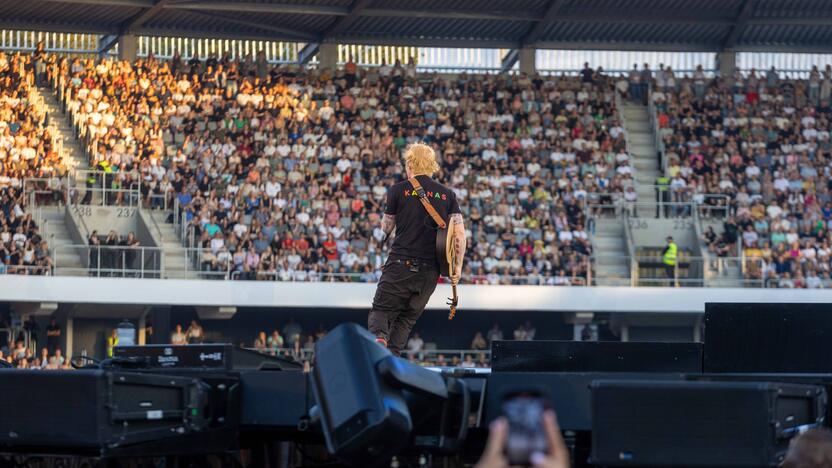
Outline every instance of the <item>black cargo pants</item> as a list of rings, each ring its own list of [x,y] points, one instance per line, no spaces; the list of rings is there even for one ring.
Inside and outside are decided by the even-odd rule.
[[[411,330],[423,311],[430,297],[436,288],[439,275],[438,269],[435,263],[402,258],[388,258],[379,281],[368,319],[368,330],[377,337],[385,340],[391,352],[398,355],[404,349]]]

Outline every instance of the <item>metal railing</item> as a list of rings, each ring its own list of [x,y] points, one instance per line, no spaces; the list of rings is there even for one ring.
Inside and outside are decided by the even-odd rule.
[[[162,276],[161,261],[161,249],[154,247],[131,246],[93,245],[59,245],[54,248],[54,255],[53,262],[55,274],[71,276],[114,277],[157,278]],[[80,260],[80,266],[66,265],[61,259],[67,257]]]
[[[97,245],[60,245],[53,248],[52,267],[31,265],[8,266],[0,264],[0,274],[81,276],[131,278],[154,278],[177,277],[176,273],[184,272],[187,277],[215,278],[219,279],[306,282],[357,282],[372,283],[378,280],[378,273],[349,273],[307,272],[302,275],[271,271],[242,272],[241,262],[228,255],[223,261],[207,249],[181,247],[185,260],[184,270],[172,270],[163,263],[164,249],[158,247]],[[629,286],[700,287],[712,286],[739,287],[772,287],[772,279],[764,278],[764,262],[762,258],[749,256],[733,257],[691,256],[680,254],[675,265],[668,269],[661,255],[593,255],[585,258],[586,276],[518,275],[508,274],[463,275],[459,284],[493,284],[567,286],[598,286],[601,279],[618,278],[624,282],[628,278],[608,273],[599,277],[598,270],[612,266],[621,266],[620,270],[629,274]]]
[[[426,365],[436,365],[440,358],[449,366],[453,360],[458,360],[457,365],[462,364],[468,355],[472,357],[471,365],[468,367],[474,367],[480,363],[490,364],[491,350],[459,349],[422,349],[418,351],[402,350],[402,357],[413,359],[417,362]],[[314,348],[307,347],[302,345],[299,349],[284,347],[275,348],[266,346],[262,347],[250,347],[245,349],[275,356],[281,356],[290,357],[300,361],[311,361],[314,357]],[[481,356],[484,356],[484,361],[481,360]]]
[[[587,217],[594,216],[614,216],[619,217],[626,213],[630,217],[653,218],[657,219],[664,218],[685,218],[693,216],[693,212],[698,212],[700,216],[711,218],[725,218],[730,214],[731,206],[727,204],[723,205],[716,205],[692,200],[686,201],[638,201],[632,202],[626,200],[618,194],[603,194],[612,198],[613,202],[588,202],[585,206],[585,213]],[[717,199],[729,199],[727,195],[717,194],[709,195],[705,197],[713,197]]]
[[[236,269],[231,273],[230,279],[235,280],[272,281],[291,282],[349,282],[372,283],[377,282],[381,272],[361,273],[346,273],[297,270],[271,271],[257,271],[243,272]],[[585,286],[590,283],[587,278],[580,276],[564,276],[566,277],[539,275],[471,274],[463,274],[460,279],[460,284],[500,284],[523,285],[574,286]]]
[[[653,100],[653,84],[649,82],[647,99],[648,105],[648,116],[653,142],[653,147],[658,153],[659,163],[661,174],[666,174],[667,168],[667,162],[665,156],[665,149],[664,142],[661,135],[661,130],[658,119],[657,110]]]
[[[70,276],[154,278],[192,278],[196,277],[207,278],[230,279],[233,265],[233,258],[223,261],[216,261],[216,256],[210,253],[210,249],[180,247],[175,253],[160,247],[137,246],[87,245],[67,245],[56,246],[53,250],[53,270],[55,275]],[[179,268],[175,268],[164,260],[166,254],[179,254],[184,264]]]
[[[118,179],[123,175],[118,172],[109,172],[97,170],[77,170],[68,180],[66,187],[66,200],[69,205],[86,205],[105,206],[138,207],[141,203],[141,183],[137,181],[130,181],[128,187],[122,188]]]
[[[48,266],[28,265],[10,265],[0,262],[0,275],[24,275],[45,276],[53,275],[53,268]]]
[[[765,281],[749,273],[755,269],[762,271],[761,259],[744,257],[724,257],[679,255],[675,264],[669,268],[664,262],[662,255],[590,255],[590,268],[594,281],[590,282],[590,286],[597,286],[602,279],[610,280],[617,279],[624,283],[628,278],[630,286],[679,287],[766,287]],[[617,266],[621,269],[629,271],[629,278],[614,275],[598,276],[598,270],[611,268]],[[737,268],[732,272],[732,265]]]

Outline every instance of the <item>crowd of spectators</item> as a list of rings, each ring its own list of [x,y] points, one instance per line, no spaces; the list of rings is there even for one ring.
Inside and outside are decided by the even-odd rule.
[[[656,72],[653,99],[664,144],[670,188],[675,200],[693,200],[703,204],[704,194],[720,194],[724,198],[711,198],[713,203],[725,206],[727,215],[721,234],[708,229],[704,236],[710,253],[718,257],[744,256],[743,269],[747,279],[764,282],[771,287],[800,287],[817,288],[830,286],[830,242],[829,229],[832,212],[830,185],[832,170],[830,131],[832,84],[832,68],[828,64],[823,71],[814,66],[806,79],[785,76],[774,68],[760,74],[755,70],[726,77],[707,77],[700,67],[692,76],[676,77],[661,69]]]
[[[388,65],[362,71],[351,62],[342,70],[308,70],[267,64],[262,56],[236,61],[225,58],[158,60],[151,57],[131,63],[107,60],[53,59],[70,110],[93,157],[92,166],[103,162],[112,172],[113,189],[140,185],[145,202],[154,206],[178,204],[193,230],[205,270],[240,279],[362,281],[376,281],[386,249],[378,221],[387,187],[402,177],[401,150],[409,143],[421,140],[433,146],[441,159],[441,180],[455,188],[468,221],[470,249],[463,280],[470,283],[584,284],[591,247],[586,228],[585,203],[605,200],[633,185],[633,171],[615,104],[614,82],[592,70],[578,77],[478,76],[459,75],[456,79],[417,74],[413,63]]]
[[[26,200],[24,194],[24,183],[26,179],[62,176],[66,170],[60,156],[54,149],[54,141],[47,126],[47,116],[36,102],[33,86],[34,78],[33,68],[34,56],[20,53],[8,54],[0,50],[0,274],[51,274],[52,263],[48,243],[42,238],[37,225],[30,214],[26,212]]]
[[[9,332],[0,337],[0,361],[11,367],[26,369],[48,370],[71,369],[70,361],[65,357],[60,346],[62,329],[55,319],[51,319],[45,330],[45,342],[39,342],[40,330],[35,320],[32,318],[23,324],[15,334]],[[0,326],[4,331],[11,330],[7,316],[0,321]],[[36,354],[34,350],[39,348],[40,352]]]
[[[478,330],[474,334],[470,346],[456,350],[447,350],[437,349],[437,343],[428,343],[415,331],[410,337],[403,355],[411,361],[424,365],[432,365],[470,367],[489,367],[491,341],[509,339],[530,341],[535,339],[536,329],[528,320],[515,328],[511,334],[504,336],[502,329],[496,324],[484,334]],[[239,342],[239,346],[275,356],[289,358],[301,361],[308,361],[313,357],[315,344],[326,335],[327,331],[321,324],[313,331],[303,329],[301,325],[293,319],[289,319],[282,327],[276,327],[270,332],[262,330],[257,333],[252,341]],[[187,329],[180,324],[176,324],[167,342],[176,345],[201,344],[207,339],[203,326],[193,319]],[[222,336],[216,335],[213,339],[224,340]],[[152,334],[152,325],[150,330],[145,332]]]

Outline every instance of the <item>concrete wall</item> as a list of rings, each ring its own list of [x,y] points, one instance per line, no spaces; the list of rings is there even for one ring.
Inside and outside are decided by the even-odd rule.
[[[310,308],[310,313],[319,308],[346,308],[368,310],[377,285],[353,283],[310,283],[117,278],[49,277],[5,275],[0,277],[0,302],[45,302],[118,305],[177,305],[255,307],[287,307]],[[459,285],[459,316],[473,310],[568,312],[631,312],[702,314],[706,302],[805,302],[832,303],[832,290],[794,290],[738,288],[588,287],[499,286]],[[448,285],[440,284],[428,304],[428,309],[447,311],[445,302],[451,291]]]
[[[630,218],[630,227],[633,240],[636,247],[657,247],[664,246],[668,235],[672,236],[677,245],[682,249],[693,249],[698,242],[696,236],[692,218],[663,219],[645,218]]]
[[[82,228],[81,230],[84,235],[84,244],[92,231],[98,231],[98,235],[106,235],[110,230],[114,230],[121,236],[127,235],[128,232],[132,231],[136,232],[138,224],[138,209],[134,207],[122,207],[79,205],[75,205],[70,208],[73,218],[77,220],[77,224]],[[149,238],[144,239],[139,238],[140,242],[150,242]]]

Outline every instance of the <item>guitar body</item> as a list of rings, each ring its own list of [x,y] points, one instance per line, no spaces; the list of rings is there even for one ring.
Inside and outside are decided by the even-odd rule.
[[[454,258],[453,253],[453,237],[447,227],[437,229],[436,246],[436,252],[439,269],[441,275],[450,278],[453,267],[452,267]],[[458,302],[457,289],[456,284],[452,284],[452,296],[447,303],[450,309],[448,320],[452,320],[455,315]]]
[[[437,229],[436,244],[436,254],[440,275],[447,277],[450,277],[452,269],[453,252],[452,237],[449,227]]]

